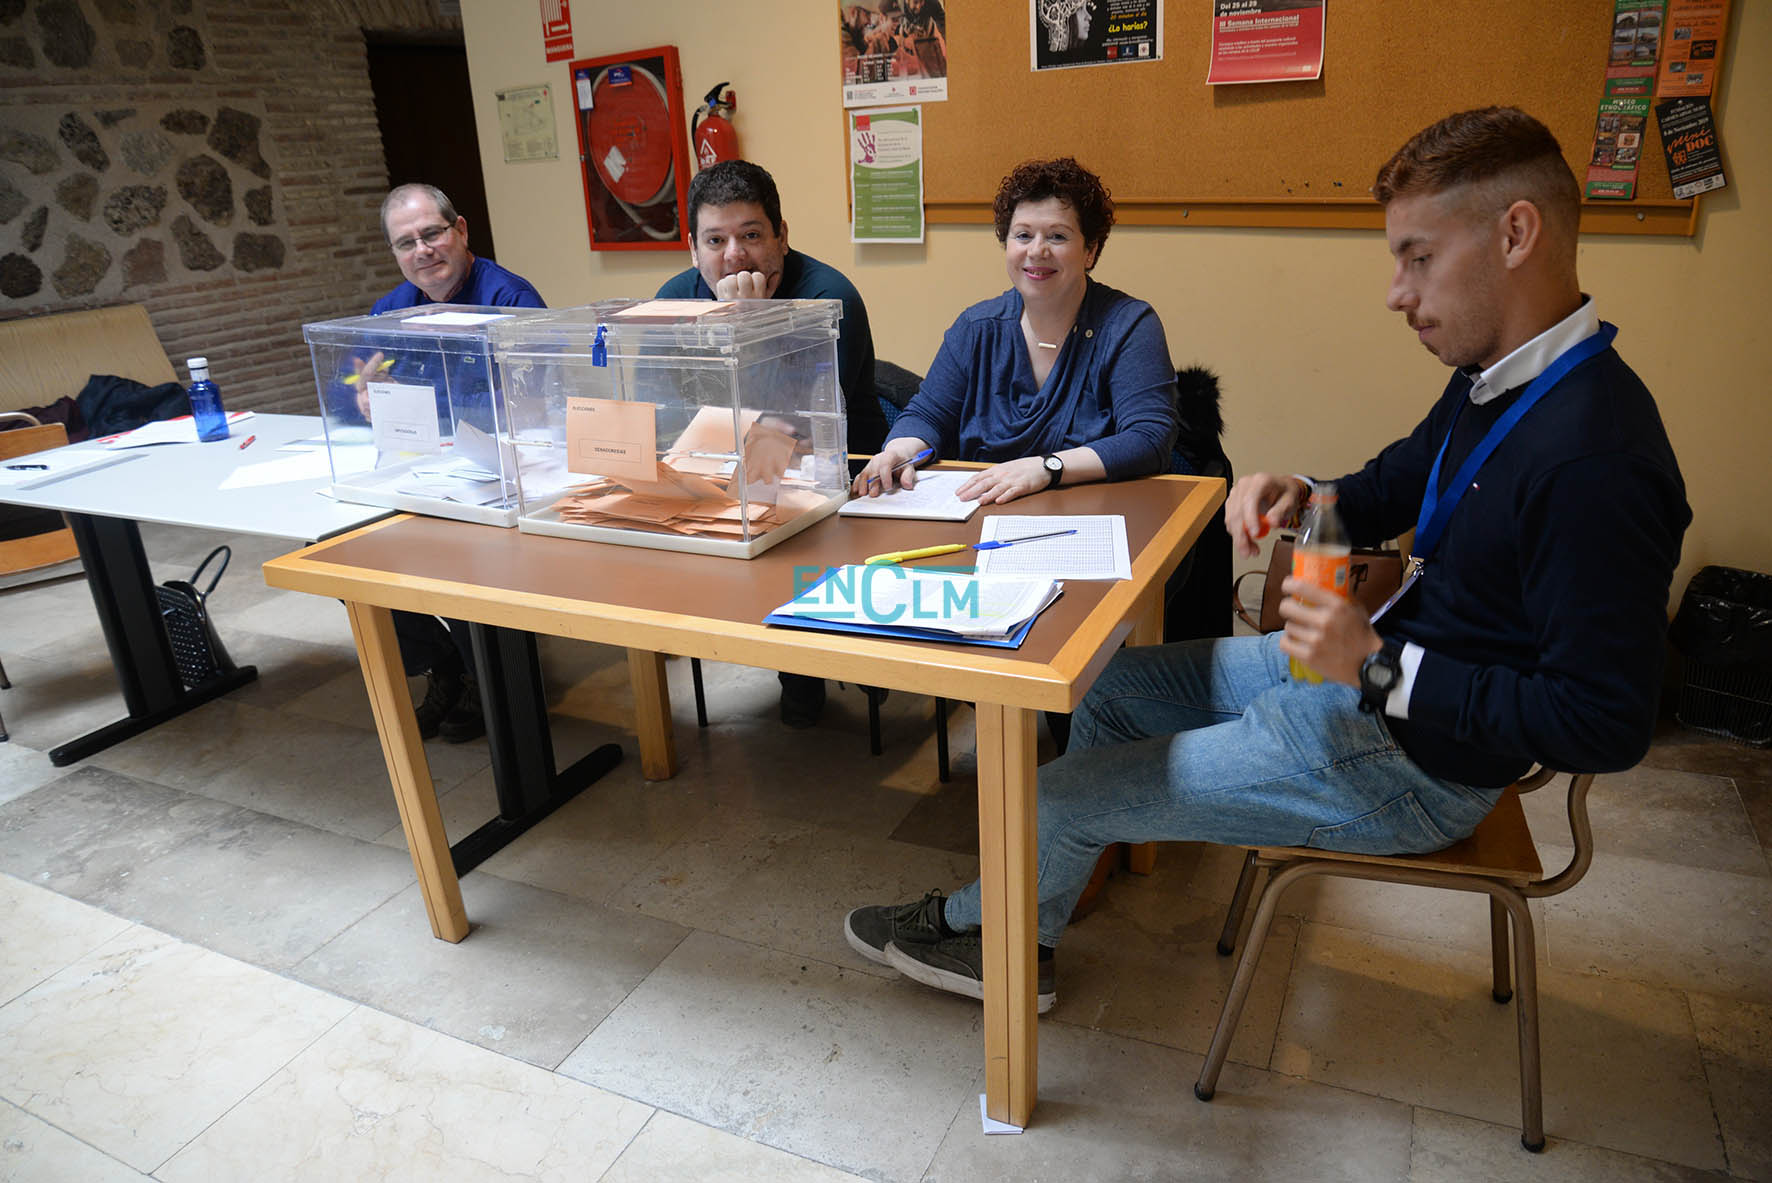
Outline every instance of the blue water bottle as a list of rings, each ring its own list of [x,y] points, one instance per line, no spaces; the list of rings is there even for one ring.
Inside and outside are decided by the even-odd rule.
[[[218,388],[209,377],[207,357],[187,358],[187,366],[192,380],[188,392],[198,438],[202,443],[229,438],[230,430]]]

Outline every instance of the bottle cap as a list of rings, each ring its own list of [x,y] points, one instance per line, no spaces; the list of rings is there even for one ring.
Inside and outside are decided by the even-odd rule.
[[[209,363],[207,357],[192,357],[187,359],[187,365],[188,369],[193,370],[202,369],[207,370]]]

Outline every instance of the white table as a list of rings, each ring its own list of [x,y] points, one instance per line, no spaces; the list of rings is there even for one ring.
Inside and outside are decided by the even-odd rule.
[[[183,686],[161,620],[152,577],[141,542],[139,521],[261,535],[311,543],[390,515],[388,509],[337,502],[317,492],[330,484],[330,475],[222,490],[221,485],[240,468],[290,456],[278,448],[294,441],[320,437],[323,430],[318,416],[257,414],[235,425],[230,439],[209,443],[169,444],[125,450],[122,460],[29,489],[0,485],[0,501],[64,512],[73,530],[128,711],[127,717],[50,750],[51,763],[61,767],[137,734],[257,678],[255,666],[235,667],[198,686]],[[72,445],[79,452],[102,450],[97,443]]]

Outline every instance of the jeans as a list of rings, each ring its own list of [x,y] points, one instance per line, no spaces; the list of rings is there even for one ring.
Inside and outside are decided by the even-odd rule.
[[[1292,681],[1277,633],[1261,637],[1212,638],[1121,651],[1078,707],[1069,753],[1039,770],[1037,884],[1039,942],[1055,947],[1104,847],[1117,842],[1187,840],[1231,844],[1295,845],[1364,853],[1412,853],[1438,850],[1470,834],[1503,792],[1429,777],[1396,745],[1381,715],[1362,713],[1357,690],[1341,684]],[[944,918],[954,929],[978,928],[982,913],[976,880],[947,899]]]

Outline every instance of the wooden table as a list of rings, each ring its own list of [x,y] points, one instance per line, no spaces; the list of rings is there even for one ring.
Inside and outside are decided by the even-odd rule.
[[[626,647],[633,681],[642,772],[649,779],[669,778],[677,767],[663,658],[678,654],[975,702],[983,921],[987,1112],[994,1119],[1026,1127],[1036,1095],[1035,723],[1038,711],[1072,711],[1119,645],[1161,641],[1163,585],[1225,497],[1221,480],[1168,476],[1059,490],[976,515],[967,524],[831,518],[749,561],[554,538],[430,518],[397,516],[265,564],[268,584],[346,601],[398,808],[435,936],[453,942],[467,936],[468,923],[391,626],[390,609],[401,609]],[[796,574],[876,554],[913,546],[976,541],[984,514],[1124,514],[1132,556],[1133,579],[1106,583],[1070,582],[1016,651],[775,628],[758,622],[793,594]]]

